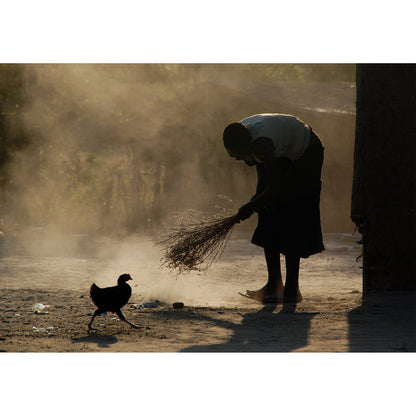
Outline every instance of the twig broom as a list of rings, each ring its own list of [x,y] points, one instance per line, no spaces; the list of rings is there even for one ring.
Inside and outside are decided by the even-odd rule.
[[[181,214],[180,221],[166,229],[159,237],[156,244],[162,246],[163,250],[162,265],[172,270],[176,268],[179,274],[186,273],[192,271],[205,271],[220,257],[230,236],[234,225],[238,222],[235,215],[225,217],[211,216],[192,210],[188,210]]]

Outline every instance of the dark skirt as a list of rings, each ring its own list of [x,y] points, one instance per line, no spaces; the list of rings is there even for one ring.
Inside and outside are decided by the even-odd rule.
[[[294,162],[294,168],[291,175],[285,178],[284,185],[278,199],[258,212],[258,224],[252,238],[252,243],[261,247],[276,247],[283,255],[294,255],[305,258],[324,250],[321,227],[320,214],[321,172],[323,160],[323,148],[318,136],[311,130],[311,144],[299,160]]]

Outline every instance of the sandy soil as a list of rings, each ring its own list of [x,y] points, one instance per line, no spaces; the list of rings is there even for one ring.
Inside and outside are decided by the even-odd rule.
[[[299,305],[262,305],[240,296],[238,292],[258,288],[264,284],[266,272],[262,251],[248,242],[248,236],[237,235],[229,243],[220,261],[206,273],[195,273],[183,276],[175,276],[159,268],[159,253],[151,241],[128,240],[122,243],[77,241],[71,248],[56,241],[49,244],[38,242],[30,247],[3,243],[0,267],[0,351],[5,352],[239,352],[323,352],[374,351],[397,352],[416,351],[416,296],[404,293],[384,294],[369,297],[362,303],[360,263],[355,261],[361,250],[355,243],[358,237],[339,234],[325,236],[326,251],[301,262],[301,289],[304,299]],[[88,288],[93,281],[102,287],[115,284],[118,275],[125,272],[133,274],[133,296],[123,310],[127,319],[141,326],[141,329],[133,329],[116,318],[113,314],[97,317],[94,323],[96,330],[88,332],[87,325],[94,308],[88,296]],[[44,314],[35,313],[33,308],[36,303],[50,305]],[[158,308],[136,308],[140,303],[157,300]],[[174,309],[171,304],[176,301],[185,303],[184,309]],[[51,247],[56,247],[52,256]],[[68,255],[63,255],[62,246]]]

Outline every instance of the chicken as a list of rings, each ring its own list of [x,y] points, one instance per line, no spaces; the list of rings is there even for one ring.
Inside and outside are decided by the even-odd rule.
[[[140,328],[140,327],[128,321],[121,312],[121,308],[129,301],[132,291],[131,287],[127,283],[127,281],[132,280],[130,274],[123,274],[118,277],[117,286],[102,288],[98,287],[94,282],[90,288],[90,297],[97,308],[88,326],[89,330],[93,329],[92,324],[95,317],[105,312],[111,312],[116,313],[120,320],[124,321],[134,328]]]

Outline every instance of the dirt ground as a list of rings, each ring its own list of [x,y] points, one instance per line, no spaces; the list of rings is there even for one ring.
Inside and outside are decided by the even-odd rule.
[[[72,251],[56,242],[52,246],[61,248],[50,256],[50,247],[39,243],[30,249],[3,243],[0,267],[0,351],[5,352],[359,352],[401,352],[416,351],[416,301],[415,295],[403,293],[380,294],[367,297],[362,302],[361,285],[361,263],[356,261],[361,249],[354,243],[358,238],[349,234],[325,235],[326,251],[301,262],[301,289],[304,299],[299,305],[263,305],[240,296],[238,292],[258,288],[265,283],[266,270],[262,251],[248,242],[248,236],[237,235],[229,243],[220,261],[207,272],[175,277],[159,267],[159,253],[151,241],[130,240],[114,245],[108,242],[101,244],[99,252],[91,252],[78,240]],[[142,327],[135,330],[110,313],[96,318],[94,324],[96,330],[88,332],[87,326],[94,309],[88,294],[89,285],[94,282],[103,287],[115,284],[117,276],[125,271],[133,275],[133,296],[123,310],[127,319]],[[139,308],[142,302],[157,300],[158,308]],[[50,305],[41,313],[34,313],[35,303]],[[184,309],[173,309],[172,302],[184,302]]]

